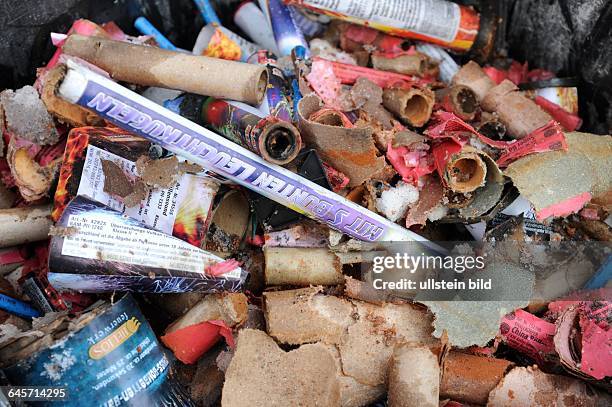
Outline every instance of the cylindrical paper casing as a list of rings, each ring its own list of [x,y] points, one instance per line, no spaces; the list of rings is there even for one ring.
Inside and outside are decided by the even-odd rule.
[[[267,85],[267,72],[265,67],[261,66],[200,56],[196,56],[145,46],[95,37],[88,37],[74,34],[69,36],[63,47],[63,51],[67,54],[79,57],[99,67],[109,73],[114,79],[142,85],[177,89],[198,94],[242,101],[253,104],[261,104]]]

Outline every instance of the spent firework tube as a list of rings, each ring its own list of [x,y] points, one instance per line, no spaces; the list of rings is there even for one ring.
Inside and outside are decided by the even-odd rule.
[[[278,56],[279,53],[269,21],[264,13],[251,0],[243,3],[236,9],[233,20],[235,24],[251,38],[256,43]]]
[[[421,241],[432,247],[438,248],[426,239],[336,194],[281,167],[269,163],[250,151],[158,105],[114,82],[73,63],[59,89],[59,95],[69,101],[88,108],[115,125],[142,136],[183,157],[260,194],[355,238],[366,241]]]
[[[285,4],[306,8],[325,15],[362,25],[366,25],[381,31],[397,36],[417,39],[460,50],[470,50],[477,36],[480,23],[480,15],[471,8],[463,6],[444,0],[388,0],[372,1],[350,0],[284,0]]]
[[[272,116],[266,116],[256,109],[248,105],[233,101],[222,100],[211,97],[207,98],[192,94],[188,94],[165,104],[165,106],[197,123],[208,125],[224,137],[243,147],[259,155],[267,161],[280,165],[288,163],[297,157],[302,145],[301,138],[299,132],[291,123]]]
[[[292,111],[290,101],[286,94],[290,93],[288,84],[282,71],[278,66],[275,59],[266,50],[261,50],[256,55],[258,63],[266,66],[268,73],[268,86],[266,90],[266,96],[263,101],[258,107],[264,114],[273,116],[287,122],[292,122]]]
[[[188,395],[172,374],[169,360],[146,319],[131,296],[127,295],[113,304],[99,303],[73,318],[60,314],[39,322],[37,328],[22,334],[31,338],[20,347],[18,341],[0,349],[0,353],[8,353],[7,357],[1,357],[0,365],[11,385],[52,387],[64,391],[32,404],[46,406],[61,405],[75,407],[88,405],[105,406],[194,406]]]
[[[308,45],[301,31],[295,22],[291,13],[287,6],[283,4],[282,0],[265,0],[272,29],[279,53],[278,56],[290,56],[293,49],[297,46],[301,46],[305,48],[308,54]]]
[[[223,259],[177,238],[152,229],[145,224],[84,196],[76,196],[65,209],[57,225],[71,232],[64,236],[53,236],[50,243],[48,280],[55,289],[62,291],[95,292],[128,291],[157,293],[199,291],[203,292],[238,291],[246,280],[247,272],[236,266],[221,275],[215,271],[225,263]]]
[[[139,30],[143,35],[149,35],[153,37],[159,46],[161,48],[176,51],[177,47],[173,44],[159,31],[154,27],[152,23],[147,20],[146,18],[141,16],[136,19],[134,23],[135,28]]]

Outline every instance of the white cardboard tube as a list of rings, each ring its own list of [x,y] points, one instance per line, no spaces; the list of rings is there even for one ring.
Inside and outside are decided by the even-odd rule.
[[[278,50],[270,24],[264,13],[252,2],[246,2],[239,6],[234,15],[234,23],[252,39],[255,42],[270,51],[277,55],[279,54]]]
[[[0,248],[3,248],[47,239],[50,227],[52,225],[51,216],[51,205],[46,206],[40,206],[16,208],[0,210],[0,229],[2,232],[0,235]]]

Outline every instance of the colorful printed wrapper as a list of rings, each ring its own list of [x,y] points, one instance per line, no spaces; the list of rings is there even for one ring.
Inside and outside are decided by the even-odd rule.
[[[155,293],[196,291],[213,292],[239,290],[245,281],[247,273],[238,267],[219,276],[206,273],[206,268],[224,260],[176,238],[154,230],[141,223],[103,205],[82,196],[76,196],[65,209],[57,225],[66,228],[71,228],[74,232],[66,236],[53,236],[50,245],[48,281],[58,290],[71,290],[85,292],[134,291]]]
[[[84,127],[73,129],[69,135],[54,201],[53,220],[58,220],[69,202],[77,195],[84,195],[123,213],[161,232],[173,235],[200,248],[204,242],[211,219],[210,215],[214,198],[218,189],[218,183],[208,178],[189,174],[182,174],[176,184],[169,188],[158,188],[151,190],[138,207],[127,208],[121,201],[104,191],[104,175],[102,171],[101,159],[110,160],[122,167],[126,174],[137,176],[135,161],[141,156],[148,154],[151,143],[143,138],[133,136],[122,130],[115,128]]]
[[[539,318],[525,311],[519,309],[503,317],[500,329],[500,333],[502,337],[509,346],[525,354],[541,364],[554,358],[555,351],[554,346],[553,339],[555,332],[555,325]]]
[[[305,215],[327,224],[331,227],[358,239],[368,241],[400,241],[413,240],[420,241],[429,246],[438,248],[426,239],[338,195],[283,168],[266,162],[257,155],[206,129],[89,70],[72,65],[59,90],[60,95],[66,99],[92,110],[105,119],[127,130],[157,143],[163,147],[184,157],[239,184]]]
[[[298,26],[293,19],[292,14],[286,5],[280,0],[266,0],[267,8],[267,14],[269,17],[274,35],[280,55],[278,56],[289,56],[295,47],[301,46],[308,50],[308,44],[304,38],[303,34]]]
[[[473,9],[443,0],[386,0],[374,1],[346,0],[284,0],[285,4],[293,5],[306,8],[325,15],[362,25],[367,25],[378,30],[397,36],[417,39],[460,50],[467,50],[471,48],[478,33],[480,21],[480,16]]]

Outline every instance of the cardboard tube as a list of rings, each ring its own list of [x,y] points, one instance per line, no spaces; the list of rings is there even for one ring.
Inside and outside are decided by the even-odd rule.
[[[436,103],[443,109],[453,113],[463,120],[470,121],[474,119],[478,105],[478,100],[476,94],[468,87],[461,85],[456,85],[445,88],[435,91]]]
[[[242,101],[256,105],[262,102],[268,81],[266,68],[261,66],[200,56],[194,56],[183,53],[95,37],[89,37],[73,34],[68,37],[62,49],[67,54],[79,57],[99,67],[109,73],[114,79],[142,85],[176,89],[199,94]]]
[[[427,56],[421,53],[417,53],[412,55],[402,55],[395,57],[387,57],[373,54],[371,58],[374,69],[394,72],[402,74],[422,76],[428,67]]]
[[[267,285],[295,285],[299,286],[318,285],[332,285],[341,284],[344,280],[342,273],[342,265],[340,259],[326,248],[310,248],[264,247],[265,265],[265,279]]]
[[[475,190],[484,185],[487,171],[487,166],[476,150],[465,148],[450,158],[446,165],[444,177],[450,189],[456,192],[467,193]]]
[[[513,363],[506,360],[472,355],[458,352],[449,352],[443,362],[442,377],[440,384],[440,396],[442,399],[447,398],[463,403],[482,405],[486,404],[490,391],[494,389],[507,371],[513,366]]]
[[[476,95],[481,102],[483,100],[489,90],[495,87],[495,83],[482,69],[475,61],[469,61],[468,63],[462,66],[452,79],[451,83],[454,85],[462,85],[471,89]]]
[[[507,128],[509,134],[516,139],[520,139],[527,136],[535,130],[546,125],[553,119],[549,114],[544,111],[532,100],[523,95],[513,83],[506,79],[498,85],[491,89],[489,91],[481,103],[482,108],[490,112],[497,112],[501,121]]]
[[[411,88],[407,90],[401,89],[385,89],[383,93],[383,105],[392,112],[394,113],[405,123],[415,127],[420,127],[429,121],[432,113],[435,97],[434,93],[430,90],[426,88]]]
[[[45,206],[40,206],[17,208],[0,210],[0,230],[2,230],[0,237],[0,248],[8,247],[36,241],[44,240],[48,237],[49,229],[52,224],[50,216],[51,214],[51,207],[47,205]]]
[[[496,114],[492,114],[487,112],[482,112],[481,117],[480,123],[476,129],[479,133],[494,140],[500,140],[500,141],[505,139],[507,130],[505,125],[500,121]]]
[[[440,369],[437,358],[428,347],[416,347],[402,346],[395,349],[391,362],[388,378],[388,407],[438,407],[439,403]]]
[[[78,127],[89,126],[103,126],[104,121],[95,114],[77,105],[68,102],[63,99],[56,96],[56,92],[59,85],[63,79],[66,73],[66,65],[56,65],[53,69],[46,73],[43,79],[43,89],[41,95],[41,99],[50,113],[61,121],[67,123],[72,126]]]

